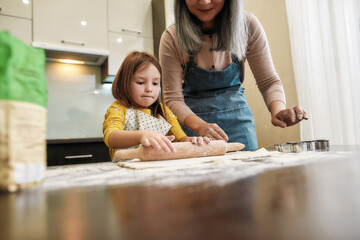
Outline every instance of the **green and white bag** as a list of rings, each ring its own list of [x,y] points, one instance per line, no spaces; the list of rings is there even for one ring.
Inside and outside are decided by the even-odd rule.
[[[22,188],[34,185],[44,180],[45,176],[46,162],[46,133],[47,89],[45,77],[45,54],[43,50],[34,48],[17,39],[4,30],[0,34],[0,190],[10,191],[12,192]]]

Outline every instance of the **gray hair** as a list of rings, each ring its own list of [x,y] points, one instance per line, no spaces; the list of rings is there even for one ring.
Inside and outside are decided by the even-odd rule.
[[[223,8],[217,16],[216,19],[216,35],[217,33],[215,48],[212,50],[219,51],[228,51],[236,55],[241,60],[246,54],[248,38],[248,30],[244,8],[243,0],[225,0]],[[184,52],[196,54],[200,51],[204,44],[203,35],[201,27],[201,23],[188,9],[184,0],[174,0],[174,10],[176,31],[179,46]]]

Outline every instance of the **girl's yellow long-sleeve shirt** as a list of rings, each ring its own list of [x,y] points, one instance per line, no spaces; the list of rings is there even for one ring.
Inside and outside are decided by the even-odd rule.
[[[105,144],[109,147],[110,157],[112,160],[115,150],[116,149],[110,148],[108,140],[112,132],[116,130],[123,130],[126,122],[126,118],[127,108],[118,101],[113,102],[107,110],[105,115],[105,119],[103,123],[103,131],[104,137],[103,137]],[[186,136],[179,123],[176,117],[169,108],[166,107],[167,118],[167,122],[172,126],[167,134],[168,135],[175,135],[175,142],[182,138]],[[143,112],[151,116],[151,109],[147,109],[133,108]],[[162,109],[164,107],[161,105]]]

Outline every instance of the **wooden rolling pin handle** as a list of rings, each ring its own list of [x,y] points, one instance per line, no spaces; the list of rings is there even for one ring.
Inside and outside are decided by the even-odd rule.
[[[233,142],[231,143],[227,143],[226,146],[226,152],[237,151],[242,150],[245,146],[244,144],[237,142]]]

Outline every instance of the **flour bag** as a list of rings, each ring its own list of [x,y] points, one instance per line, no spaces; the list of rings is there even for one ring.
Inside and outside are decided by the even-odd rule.
[[[45,176],[46,162],[46,135],[47,87],[45,77],[45,55],[44,50],[34,48],[17,39],[5,31],[0,31],[0,190],[13,192],[39,183],[44,180]]]

